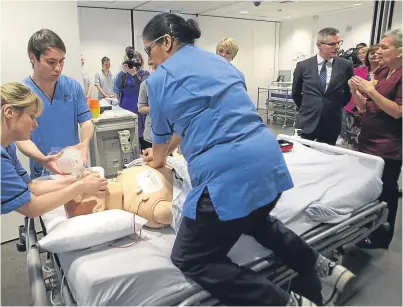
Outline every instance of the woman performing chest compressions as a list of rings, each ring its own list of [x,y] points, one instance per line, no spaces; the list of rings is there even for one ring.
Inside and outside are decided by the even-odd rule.
[[[166,157],[180,145],[181,151],[188,164],[192,187],[184,205],[182,222],[177,235],[171,256],[173,263],[187,276],[199,284],[225,305],[295,305],[306,304],[307,299],[288,293],[268,279],[245,267],[237,266],[227,255],[242,234],[251,235],[261,244],[272,251],[287,265],[299,273],[294,285],[295,291],[319,305],[323,304],[320,277],[338,274],[344,279],[352,280],[353,274],[320,255],[298,236],[269,214],[283,193],[294,186],[276,138],[263,122],[247,92],[243,75],[224,58],[195,46],[194,42],[202,35],[195,20],[186,20],[175,14],[163,13],[152,18],[143,30],[143,39],[146,52],[158,69],[146,80],[149,98],[153,142],[152,149],[144,150],[144,160],[152,167],[158,169],[165,165]]]

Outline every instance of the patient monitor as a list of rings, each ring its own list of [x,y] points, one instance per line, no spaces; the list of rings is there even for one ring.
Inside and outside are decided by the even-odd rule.
[[[89,196],[83,195],[65,204],[66,213],[68,217],[89,214],[110,209],[120,209],[131,212],[148,220],[147,226],[151,228],[160,228],[168,226],[172,223],[173,177],[173,170],[168,167],[164,167],[157,170],[145,165],[133,166],[117,173],[117,177],[113,181],[109,182],[105,195],[101,197]]]

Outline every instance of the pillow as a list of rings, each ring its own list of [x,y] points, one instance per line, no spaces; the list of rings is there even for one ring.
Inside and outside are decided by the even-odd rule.
[[[63,205],[57,208],[42,215],[41,217],[44,223],[46,230],[47,233],[49,233],[57,226],[68,219],[66,215],[65,209]]]
[[[117,209],[113,209],[86,215],[78,216],[62,221],[56,226],[44,237],[38,243],[40,248],[46,251],[54,253],[60,253],[89,248],[98,245],[113,241],[124,237],[130,235],[134,234],[134,227],[136,232],[141,229],[147,220],[132,213]]]

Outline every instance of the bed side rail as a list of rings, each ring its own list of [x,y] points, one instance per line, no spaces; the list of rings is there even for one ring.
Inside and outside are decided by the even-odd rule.
[[[27,268],[30,282],[32,303],[33,306],[76,306],[67,282],[60,268],[60,264],[56,255],[51,253],[47,253],[47,259],[45,263],[42,263],[41,254],[46,252],[41,250],[38,244],[37,232],[35,228],[34,219],[30,219],[25,216],[24,225],[19,226],[19,240],[17,243],[17,249],[21,252],[27,252]],[[41,220],[42,231],[46,236],[46,230],[42,221]]]
[[[42,266],[39,249],[37,236],[35,226],[34,219],[25,218],[25,234],[27,257],[27,267],[30,281],[32,301],[32,306],[52,306],[48,297],[45,283],[42,271]]]
[[[318,150],[324,151],[335,154],[339,154],[353,156],[367,161],[373,164],[376,168],[378,172],[378,177],[381,179],[384,166],[384,161],[382,158],[364,153],[340,147],[328,145],[329,144],[321,143],[304,139],[299,136],[292,136],[283,134],[279,134],[277,137],[278,140],[284,140],[294,142],[298,142],[302,144],[306,145]]]

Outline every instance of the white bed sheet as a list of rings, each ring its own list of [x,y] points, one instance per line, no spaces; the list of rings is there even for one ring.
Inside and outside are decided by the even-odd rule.
[[[62,266],[67,273],[66,277],[73,295],[78,305],[151,305],[155,302],[169,297],[192,286],[192,282],[187,280],[175,266],[170,262],[170,255],[175,236],[173,229],[168,228],[161,230],[143,230],[143,235],[146,239],[133,246],[126,248],[101,247],[97,250],[64,253],[58,255]],[[294,181],[295,188],[284,193],[273,212],[283,222],[297,234],[301,234],[321,223],[320,219],[314,219],[306,214],[307,208],[314,205],[322,204],[344,213],[350,213],[376,199],[378,194],[379,180],[375,171],[370,171],[355,158],[344,156],[331,156],[295,143],[293,151],[284,155]],[[242,265],[261,258],[267,256],[270,251],[259,245],[253,238],[243,235],[231,251],[229,256],[237,263]],[[58,218],[56,213],[50,218],[45,219],[45,224],[52,228],[52,220]],[[335,170],[344,170],[345,174],[334,176]],[[354,181],[356,172],[360,173],[361,181]],[[120,244],[129,243],[128,239],[121,239]],[[343,168],[346,164],[348,169]],[[340,186],[345,190],[341,191]]]
[[[60,254],[58,255],[62,266],[67,273],[66,277],[73,295],[78,305],[82,306],[131,305],[151,305],[156,301],[167,299],[179,292],[191,287],[195,283],[186,279],[183,275],[171,262],[170,255],[175,237],[174,230],[170,228],[159,230],[142,229],[142,236],[146,239],[128,248],[122,248],[101,246],[97,249],[89,251],[78,251]],[[230,256],[234,262],[243,265],[266,256],[271,252],[260,245],[251,237],[243,235],[230,252]],[[311,221],[305,221],[302,228],[299,223],[295,223],[297,228],[291,227],[296,232],[300,234],[319,224],[319,222]],[[116,242],[114,246],[126,245],[131,242],[126,238]],[[301,214],[301,218],[307,218]]]
[[[284,155],[288,167],[294,183],[294,188],[284,192],[278,204],[272,213],[285,223],[304,212],[319,222],[337,223],[351,216],[354,211],[378,199],[382,189],[382,181],[378,174],[381,173],[375,166],[360,158],[346,155],[330,155],[307,147],[295,141],[293,150]]]

